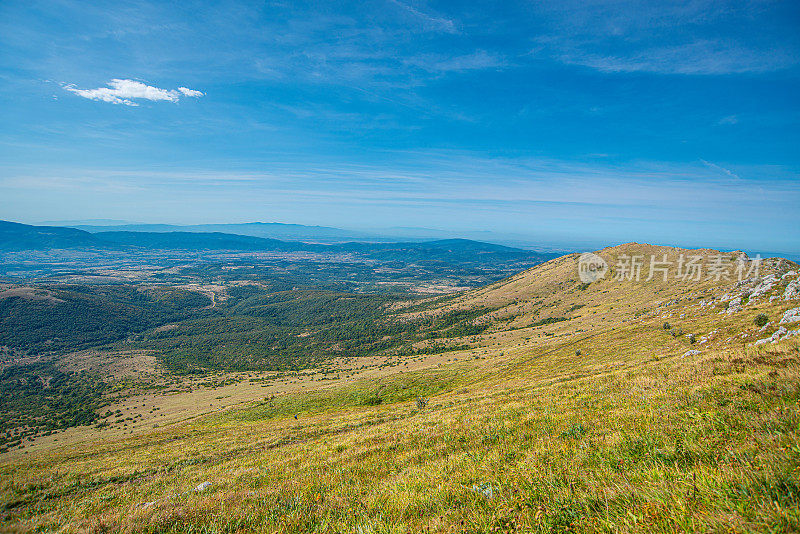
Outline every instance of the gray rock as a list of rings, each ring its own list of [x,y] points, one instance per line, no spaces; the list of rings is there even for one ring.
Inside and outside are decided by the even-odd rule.
[[[800,298],[800,280],[794,280],[788,284],[784,292],[783,297],[784,300],[796,299]]]
[[[770,337],[761,339],[752,344],[754,345],[759,345],[767,343],[774,343],[778,341],[789,333],[785,327],[781,327],[773,333]]]
[[[763,278],[760,284],[754,289],[750,295],[750,299],[752,300],[757,298],[771,290],[776,284],[778,279],[775,275],[770,275]]]
[[[485,497],[489,499],[493,499],[493,488],[491,483],[483,483],[477,484],[472,486],[472,491],[481,494]]]
[[[783,316],[779,323],[780,324],[786,324],[800,321],[800,307],[786,311]]]
[[[724,312],[728,315],[730,315],[737,312],[742,310],[742,308],[739,304],[733,305],[733,300],[726,311]],[[740,302],[740,299],[736,299],[739,300]]]

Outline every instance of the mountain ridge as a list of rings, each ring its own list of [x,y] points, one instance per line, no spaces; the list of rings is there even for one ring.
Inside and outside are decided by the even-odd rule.
[[[108,248],[134,246],[154,248],[267,251],[354,252],[390,250],[419,250],[432,249],[448,251],[491,252],[532,255],[536,252],[496,244],[458,238],[415,242],[400,241],[383,243],[352,241],[331,244],[313,243],[301,241],[286,241],[277,239],[221,232],[192,232],[182,231],[148,232],[121,230],[117,229],[93,233],[75,228],[27,225],[8,221],[0,221],[0,250],[41,250],[51,248],[78,248],[87,247]]]

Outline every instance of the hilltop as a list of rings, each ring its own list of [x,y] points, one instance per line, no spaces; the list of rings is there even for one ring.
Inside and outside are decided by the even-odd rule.
[[[100,246],[102,242],[89,233],[78,229],[49,226],[34,226],[6,221],[0,221],[0,250],[37,250],[59,248],[90,247]]]
[[[1,468],[5,523],[15,530],[42,529],[179,532],[188,529],[240,532],[557,532],[792,531],[800,528],[800,425],[800,347],[800,276],[796,263],[774,257],[759,263],[737,251],[691,250],[631,243],[596,251],[609,269],[594,282],[581,280],[578,254],[558,257],[485,287],[428,299],[398,298],[356,308],[340,308],[351,296],[314,295],[309,309],[347,310],[346,320],[388,328],[368,346],[355,342],[332,360],[323,358],[302,372],[270,373],[222,374],[175,381],[163,390],[134,390],[108,407],[110,430],[65,431],[40,449],[12,451]],[[269,310],[270,317],[283,318],[288,309],[273,297],[251,295],[243,302],[229,288],[232,310]],[[319,332],[338,332],[328,337],[344,344],[359,330],[331,330],[313,319],[294,339],[320,343]],[[100,348],[96,354],[71,355],[71,366],[87,366],[116,357]],[[184,327],[164,325],[141,334],[160,341]],[[362,346],[369,350],[351,361],[346,353]],[[650,257],[661,270],[649,280]],[[189,408],[202,402],[205,414]],[[41,299],[67,297],[52,292]],[[638,281],[634,267],[643,259]],[[158,418],[158,408],[171,413]]]

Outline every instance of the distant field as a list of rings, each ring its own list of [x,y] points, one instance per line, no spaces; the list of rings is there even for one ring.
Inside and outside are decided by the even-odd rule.
[[[463,239],[405,242],[342,242],[333,244],[269,239],[257,236],[271,225],[255,225],[252,229],[257,235],[240,235],[215,231],[189,232],[163,228],[158,231],[108,231],[92,233],[72,228],[35,226],[0,221],[0,277],[39,283],[81,284],[113,284],[136,283],[164,284],[257,282],[278,290],[296,287],[367,293],[410,293],[433,294],[480,286],[551,259],[556,254],[532,251]]]

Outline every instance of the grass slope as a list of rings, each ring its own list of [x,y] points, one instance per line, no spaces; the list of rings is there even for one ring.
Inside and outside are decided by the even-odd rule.
[[[800,351],[795,336],[775,344],[750,345],[777,328],[777,319],[799,303],[780,298],[790,274],[768,292],[729,315],[723,292],[731,290],[731,282],[653,285],[606,281],[582,289],[574,278],[574,258],[557,260],[504,282],[408,313],[437,315],[476,304],[494,307],[491,330],[472,338],[471,360],[412,373],[398,373],[340,388],[280,397],[145,434],[6,461],[0,468],[4,531],[123,532],[746,532],[790,532],[800,530]],[[763,331],[752,322],[759,312],[771,319]],[[535,323],[573,309],[567,321]],[[769,268],[781,274],[791,267],[774,262]],[[414,402],[419,395],[428,398],[428,404]],[[704,339],[691,343],[688,333]]]

